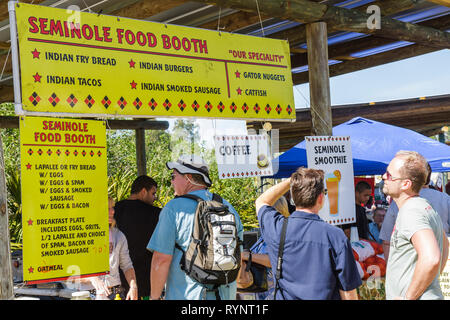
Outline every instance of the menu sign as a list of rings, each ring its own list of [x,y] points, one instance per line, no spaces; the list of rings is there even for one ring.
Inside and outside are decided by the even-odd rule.
[[[356,217],[354,199],[354,176],[350,137],[324,136],[311,136],[306,138],[306,147],[308,168],[319,169],[325,171],[325,187],[327,190],[327,198],[323,207],[319,212],[319,216],[325,221],[331,224],[336,225],[351,223],[356,222]]]
[[[104,121],[63,119],[55,118],[20,117],[21,159],[21,177],[23,241],[24,280],[30,283],[43,282],[66,279],[71,276],[75,266],[82,277],[109,272],[109,246],[107,192],[106,130]]]
[[[164,116],[255,119],[295,121],[295,113],[290,62],[289,46],[287,41],[234,34],[81,12],[76,12],[21,3],[15,6],[19,42],[22,91],[22,109],[27,114],[53,113],[90,116],[104,115],[146,117]]]

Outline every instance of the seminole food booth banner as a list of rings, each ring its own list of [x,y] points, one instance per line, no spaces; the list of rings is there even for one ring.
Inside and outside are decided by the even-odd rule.
[[[34,117],[20,117],[21,164],[21,188],[23,212],[22,218],[23,230],[23,279],[29,283],[35,283],[66,279],[72,277],[82,277],[109,273],[109,248],[107,190],[106,130],[104,121],[65,119]]]
[[[20,3],[15,6],[19,41],[21,80],[22,106],[24,114],[60,113],[70,115],[96,116],[100,115],[132,117],[198,117],[248,119],[261,119],[275,121],[295,121],[295,113],[288,41],[219,32],[88,13],[77,12]]]

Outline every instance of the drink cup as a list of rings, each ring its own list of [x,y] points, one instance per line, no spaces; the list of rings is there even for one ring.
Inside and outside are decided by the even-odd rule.
[[[328,192],[328,198],[329,202],[330,214],[337,214],[338,212],[338,206],[339,186],[339,181],[338,177],[328,177],[330,178],[326,178],[326,184]]]

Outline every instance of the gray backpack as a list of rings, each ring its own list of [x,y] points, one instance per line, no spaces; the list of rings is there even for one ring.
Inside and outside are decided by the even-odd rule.
[[[198,202],[195,215],[193,229],[191,239],[188,248],[185,253],[177,243],[176,247],[183,252],[180,264],[182,270],[193,279],[201,284],[208,285],[214,285],[214,290],[216,293],[216,298],[220,299],[218,292],[218,286],[227,284],[236,280],[240,267],[240,256],[241,258],[240,246],[241,242],[238,236],[237,224],[235,215],[229,211],[228,206],[224,204],[220,196],[213,194],[213,200],[206,201],[199,197],[191,194],[187,194],[179,197],[188,198]]]

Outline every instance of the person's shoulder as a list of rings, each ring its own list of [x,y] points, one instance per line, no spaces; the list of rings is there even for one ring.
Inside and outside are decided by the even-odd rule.
[[[152,205],[150,206],[151,210],[152,211],[158,214],[160,213],[162,209],[159,207]]]
[[[331,243],[338,244],[340,245],[346,242],[348,239],[343,230],[340,228],[336,226],[330,224],[324,221],[323,220],[320,226],[324,230],[324,234],[326,234],[328,238]]]
[[[192,199],[185,197],[181,196],[177,196],[166,203],[164,207],[162,208],[161,213],[172,212],[177,212],[183,209],[186,209],[186,206],[189,206],[190,203],[194,209],[196,205],[196,201]]]
[[[125,235],[119,228],[115,227],[113,228],[111,228],[110,231],[121,243],[124,240],[126,240],[126,236]]]

